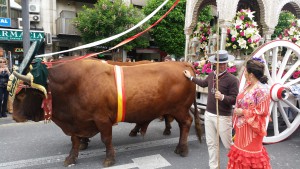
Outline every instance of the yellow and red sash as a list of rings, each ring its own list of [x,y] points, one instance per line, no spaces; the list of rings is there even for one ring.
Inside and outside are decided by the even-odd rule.
[[[123,122],[125,120],[126,108],[126,104],[125,91],[124,84],[123,69],[119,66],[115,65],[117,66],[114,66],[115,75],[115,79],[117,88],[118,110],[117,115],[116,122]]]

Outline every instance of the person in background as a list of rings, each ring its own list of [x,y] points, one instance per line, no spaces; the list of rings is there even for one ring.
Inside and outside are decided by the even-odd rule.
[[[248,169],[252,168],[267,169],[271,168],[270,164],[270,160],[267,152],[262,143],[263,139],[266,134],[266,119],[269,115],[269,111],[270,99],[268,86],[266,85],[268,78],[264,74],[265,68],[262,60],[258,58],[255,58],[246,62],[246,70],[244,74],[246,79],[247,83],[244,89],[238,94],[234,111],[233,121],[233,125],[235,130],[235,134],[234,143],[231,147],[230,151],[228,154],[229,159],[227,169]]]
[[[237,78],[233,75],[227,71],[227,63],[234,60],[236,58],[233,56],[228,54],[228,52],[224,50],[219,50],[219,61],[218,84],[218,91],[216,85],[216,78],[217,72],[215,71],[211,73],[204,79],[199,79],[191,76],[191,73],[187,70],[184,71],[184,75],[193,82],[202,87],[208,87],[208,91],[207,104],[205,114],[205,128],[206,142],[208,147],[209,159],[209,165],[210,169],[218,169],[218,160],[217,156],[218,152],[217,149],[218,145],[217,128],[217,118],[219,118],[219,130],[221,140],[226,149],[229,149],[232,144],[232,107],[235,103],[239,88],[239,83]],[[215,54],[207,59],[216,66],[217,62],[217,58]],[[217,115],[216,102],[216,98],[218,101],[219,117]]]
[[[13,112],[13,99],[11,95],[9,94],[8,94],[7,109],[8,113],[12,114]],[[12,89],[12,82],[14,78],[14,76],[12,73],[9,77],[9,80],[7,86],[7,90],[9,93]],[[13,67],[13,71],[17,71],[18,69],[18,68],[15,64]]]
[[[164,61],[172,61],[172,59],[170,55],[167,55],[164,59]]]
[[[126,62],[131,62],[131,58],[126,58]]]
[[[10,74],[7,64],[7,60],[4,58],[0,58],[0,118],[3,117],[7,117],[6,110],[7,112],[7,102],[8,96],[7,85]]]

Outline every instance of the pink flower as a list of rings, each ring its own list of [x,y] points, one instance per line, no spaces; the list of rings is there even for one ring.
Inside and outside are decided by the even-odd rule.
[[[292,42],[296,42],[297,40],[294,36],[292,39]]]
[[[230,29],[227,29],[227,34],[230,34]]]
[[[241,30],[240,35],[243,36],[245,35],[243,30],[242,32]]]
[[[240,25],[238,25],[237,24],[236,29],[240,29]]]
[[[194,62],[194,67],[198,67],[199,65],[199,63],[198,62]]]
[[[300,73],[300,71],[295,71],[293,74],[293,78],[295,79],[299,77]]]
[[[245,18],[245,16],[243,15],[239,17],[241,18],[239,19],[244,20]]]
[[[231,66],[233,67],[228,67],[227,70],[229,73],[235,73],[237,71],[236,66]]]
[[[250,37],[247,41],[248,43],[252,43],[252,41]]]
[[[208,74],[212,72],[214,71],[210,68],[207,68],[206,71],[207,75]]]
[[[211,73],[213,70],[209,67],[211,67],[211,64],[207,63],[209,64],[205,64],[202,69],[202,73],[205,74]]]
[[[292,26],[296,26],[296,23],[294,22],[291,23]]]
[[[233,42],[237,39],[234,37],[232,37],[231,40]]]

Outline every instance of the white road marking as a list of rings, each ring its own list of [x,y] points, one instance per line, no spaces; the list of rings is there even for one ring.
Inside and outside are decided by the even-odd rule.
[[[13,161],[4,163],[0,163],[0,169],[12,169],[26,167],[42,165],[60,162],[63,162],[64,160],[68,155],[69,154],[62,154],[64,155],[59,155],[46,157],[30,159],[26,160]],[[130,144],[119,146],[115,146],[116,153],[123,152],[131,151],[149,148],[154,147],[167,145],[172,144],[177,144],[179,139],[179,137],[175,137],[175,138],[164,139],[145,142],[140,143]],[[101,156],[105,156],[105,148],[99,150],[99,149],[87,151],[80,152],[79,155],[78,159],[80,160],[81,159],[94,157]],[[198,136],[194,135],[190,135],[188,141],[196,141]]]
[[[129,169],[133,168],[146,169],[154,169],[166,167],[171,165],[168,161],[159,154],[155,154],[157,155],[154,155],[142,157],[132,159],[134,163],[127,164],[110,167],[104,168],[107,169]]]

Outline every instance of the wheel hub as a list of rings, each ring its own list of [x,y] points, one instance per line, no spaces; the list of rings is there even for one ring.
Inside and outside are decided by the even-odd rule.
[[[284,86],[280,84],[277,83],[273,85],[270,90],[270,96],[273,101],[286,100],[289,96],[289,94]]]

